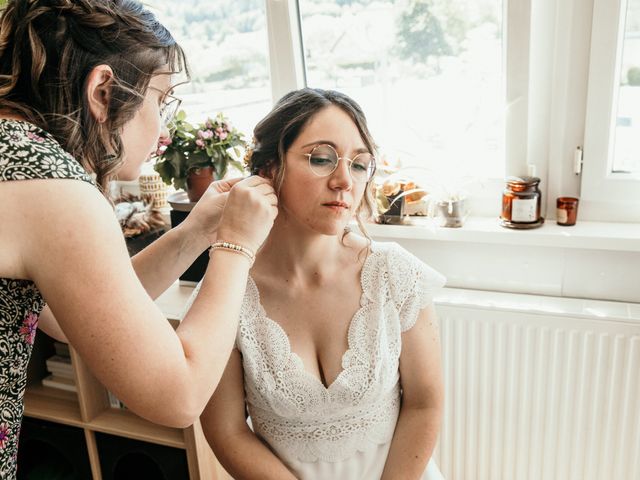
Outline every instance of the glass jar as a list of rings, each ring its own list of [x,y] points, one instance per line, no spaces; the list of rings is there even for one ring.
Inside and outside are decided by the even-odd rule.
[[[507,177],[502,199],[502,211],[501,218],[503,226],[511,228],[533,228],[542,225],[543,221],[541,217],[541,193],[538,187],[540,180],[538,177]]]
[[[572,226],[576,224],[579,199],[574,197],[559,197],[556,202],[557,204],[557,224],[564,226]]]

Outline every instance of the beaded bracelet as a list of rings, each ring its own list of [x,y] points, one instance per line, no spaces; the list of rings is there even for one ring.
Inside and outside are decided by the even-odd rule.
[[[255,255],[252,250],[243,246],[229,242],[217,242],[211,245],[211,252],[217,249],[221,249],[241,254],[245,256],[250,260],[251,264],[253,264],[255,260]]]

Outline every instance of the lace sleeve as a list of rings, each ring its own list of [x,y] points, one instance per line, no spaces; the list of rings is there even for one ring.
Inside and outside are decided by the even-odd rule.
[[[388,264],[389,272],[390,292],[398,310],[401,327],[401,331],[405,332],[414,326],[420,311],[432,303],[434,294],[445,285],[446,281],[444,276],[421,261],[416,257],[400,247],[397,247],[390,256]]]

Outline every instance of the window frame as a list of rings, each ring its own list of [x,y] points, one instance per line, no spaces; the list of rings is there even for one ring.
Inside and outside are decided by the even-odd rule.
[[[559,196],[580,196],[580,220],[630,222],[640,222],[640,190],[638,181],[625,174],[607,174],[610,124],[615,100],[613,85],[618,82],[617,69],[620,53],[617,46],[625,27],[619,15],[627,0],[567,0],[559,3],[554,0],[504,0],[505,44],[505,176],[534,174],[540,177],[544,196],[543,213],[549,221],[555,218],[555,199]],[[270,64],[273,97],[275,101],[286,92],[306,86],[303,48],[298,0],[266,0],[267,7]],[[472,214],[478,216],[498,217],[503,178],[487,178],[480,181],[480,186],[471,192]],[[577,146],[582,146],[584,153],[582,172],[579,176],[574,171],[574,153]],[[616,47],[615,60],[611,55],[611,47]]]
[[[529,36],[531,13],[531,0],[512,0],[504,2],[503,11],[505,39],[503,50],[505,78],[504,90],[505,104],[511,105],[507,112],[505,124],[505,175],[526,175],[528,170],[527,153],[528,92]],[[304,64],[304,54],[298,0],[266,0],[272,89],[274,102],[286,92],[307,86]],[[504,178],[482,178],[470,193],[474,215],[487,216],[497,216],[500,211],[500,198],[504,183]]]
[[[612,172],[615,118],[618,99],[620,71],[622,58],[622,44],[624,35],[627,0],[594,0],[592,32],[590,46],[590,66],[588,78],[584,140],[584,160],[581,190],[582,217],[590,220],[640,222],[640,176],[635,174]]]

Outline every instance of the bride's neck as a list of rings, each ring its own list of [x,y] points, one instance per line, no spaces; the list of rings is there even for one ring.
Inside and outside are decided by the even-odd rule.
[[[341,243],[339,235],[334,236],[324,235],[307,228],[277,219],[258,256],[257,264],[266,267],[271,273],[288,278],[313,279],[317,280],[334,275],[339,266],[342,251],[345,247]]]

